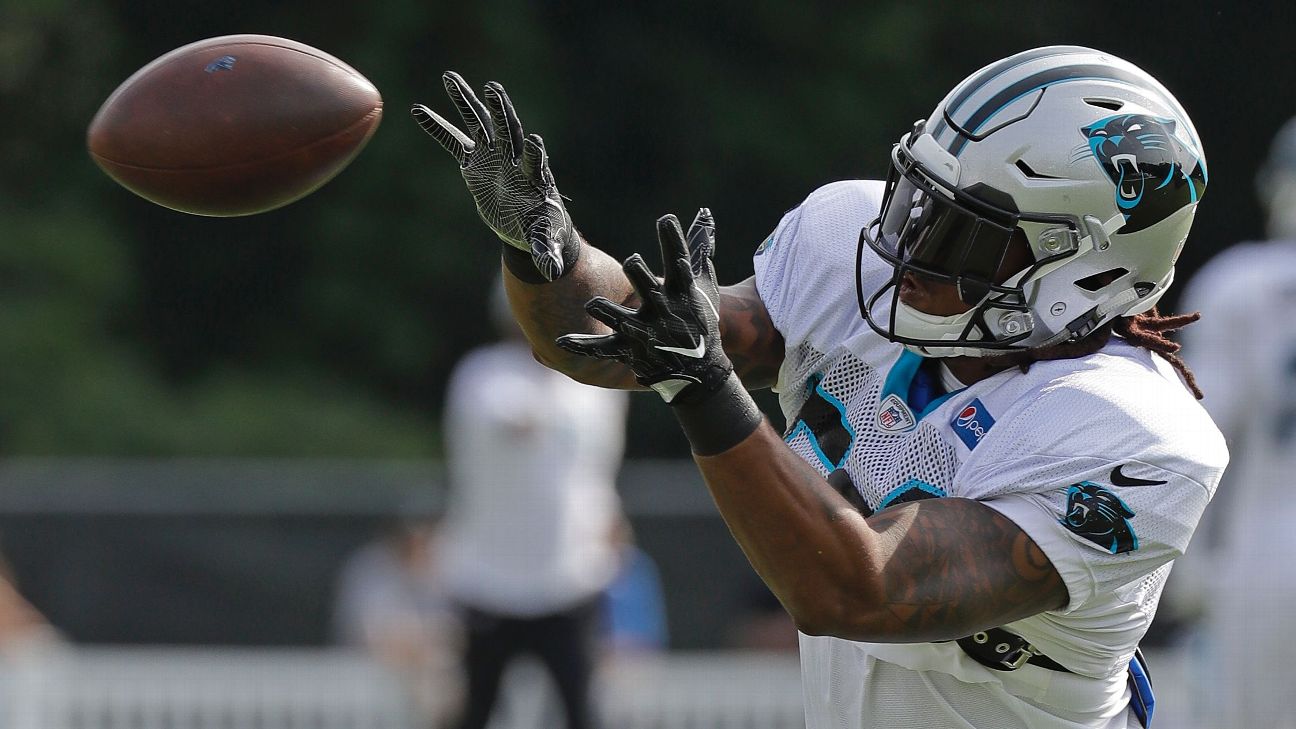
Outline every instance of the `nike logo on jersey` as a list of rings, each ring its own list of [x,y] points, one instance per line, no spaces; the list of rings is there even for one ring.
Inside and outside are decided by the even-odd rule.
[[[1113,469],[1110,475],[1110,479],[1113,485],[1120,487],[1154,485],[1160,485],[1168,483],[1162,480],[1149,480],[1132,477],[1123,474],[1122,470],[1125,465],[1120,465]]]
[[[653,347],[659,350],[697,359],[702,358],[706,352],[705,341],[701,340],[698,345],[692,348],[674,347],[659,345]]]

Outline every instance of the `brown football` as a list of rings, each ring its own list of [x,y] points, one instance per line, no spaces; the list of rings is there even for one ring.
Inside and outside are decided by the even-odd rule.
[[[165,54],[133,74],[103,103],[86,132],[90,156],[115,181],[152,202],[183,212],[211,216],[237,216],[269,211],[305,196],[339,173],[360,151],[381,122],[382,100],[376,88],[353,68],[327,53],[288,39],[259,35],[230,35],[196,42]]]

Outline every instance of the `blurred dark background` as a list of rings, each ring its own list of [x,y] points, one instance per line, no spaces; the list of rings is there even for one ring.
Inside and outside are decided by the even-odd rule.
[[[1223,246],[1261,235],[1253,175],[1279,125],[1294,113],[1296,8],[1290,3],[865,2],[861,3],[521,2],[159,2],[155,0],[0,0],[0,457],[221,457],[421,459],[439,456],[439,413],[445,378],[459,355],[492,336],[480,315],[497,263],[498,241],[479,222],[452,162],[405,114],[415,100],[448,112],[438,75],[458,69],[475,87],[494,79],[507,86],[527,130],[543,133],[572,214],[588,239],[618,257],[655,246],[651,223],[659,214],[711,206],[720,226],[719,272],[726,283],[751,275],[750,251],[807,192],[834,179],[882,176],[890,144],[965,74],[1004,55],[1043,44],[1083,44],[1109,50],[1147,69],[1176,94],[1196,122],[1210,165],[1210,186],[1179,268],[1181,282]],[[384,93],[387,117],[366,150],[341,176],[313,195],[280,211],[242,219],[195,218],[154,206],[110,182],[84,153],[84,130],[99,104],[134,70],[167,51],[195,40],[232,33],[278,34],[325,49],[363,72]],[[30,576],[87,545],[116,542],[122,555],[165,555],[171,537],[202,541],[201,533],[160,517],[87,529],[30,516],[0,518],[17,573]],[[267,620],[307,622],[295,631],[128,630],[106,617],[110,600],[97,613],[69,630],[73,637],[94,640],[232,640],[314,642],[323,634],[311,609],[295,615],[290,599],[269,609]],[[654,397],[637,397],[632,411],[629,456],[683,457],[687,447]],[[257,527],[314,529],[339,554],[374,525],[353,519]],[[741,561],[713,519],[704,530],[638,531],[665,545],[697,532],[699,551]],[[70,595],[50,590],[34,599],[56,616],[93,613],[59,608],[88,598],[84,579]],[[173,555],[146,567],[166,577],[192,560]],[[280,582],[277,597],[318,594],[325,587]]]

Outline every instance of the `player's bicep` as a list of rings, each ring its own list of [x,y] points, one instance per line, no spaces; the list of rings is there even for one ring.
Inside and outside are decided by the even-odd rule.
[[[784,339],[774,326],[772,319],[757,291],[754,276],[739,283],[720,288],[720,319],[721,337],[725,351],[746,389],[763,389],[774,386],[784,357]]]
[[[1011,520],[978,501],[960,498],[940,498],[907,503],[885,509],[865,520],[877,541],[876,580],[882,602],[861,628],[858,638],[907,642],[954,639],[1067,605],[1069,593],[1061,577],[1037,543]]]

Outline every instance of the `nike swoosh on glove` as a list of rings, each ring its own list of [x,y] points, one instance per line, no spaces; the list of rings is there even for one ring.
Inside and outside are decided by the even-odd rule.
[[[613,329],[612,335],[570,334],[557,338],[556,343],[565,350],[591,357],[619,360],[631,368],[639,383],[654,389],[667,403],[676,404],[699,400],[724,385],[734,368],[722,349],[719,332],[719,293],[712,261],[715,243],[714,222],[709,209],[699,209],[686,238],[675,215],[666,215],[656,222],[665,276],[659,282],[638,253],[623,262],[623,270],[643,304],[635,310],[598,296],[585,305],[590,315]]]

